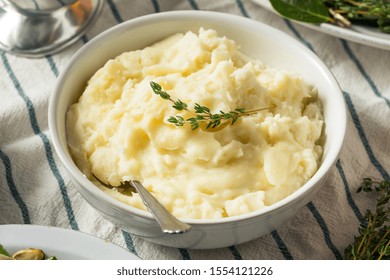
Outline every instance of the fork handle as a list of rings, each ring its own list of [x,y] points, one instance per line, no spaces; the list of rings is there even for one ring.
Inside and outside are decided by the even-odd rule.
[[[132,179],[129,183],[136,189],[140,196],[143,202],[147,208],[155,218],[159,224],[161,228],[164,233],[183,233],[187,232],[192,229],[190,225],[182,222],[175,217],[155,198],[140,182]]]

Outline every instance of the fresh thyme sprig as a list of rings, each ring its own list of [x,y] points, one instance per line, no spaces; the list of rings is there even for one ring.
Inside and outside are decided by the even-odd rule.
[[[377,204],[374,212],[370,210],[366,210],[364,217],[364,221],[361,224],[358,230],[360,236],[355,236],[354,242],[345,249],[344,256],[345,259],[354,260],[390,260],[390,228],[389,223],[390,207],[389,203],[390,199],[390,182],[388,181],[376,182],[369,178],[365,178],[356,192],[372,192],[374,191],[378,193]]]
[[[184,125],[186,123],[190,123],[192,130],[199,128],[201,122],[208,122],[206,128],[207,129],[212,128],[216,128],[224,122],[230,121],[232,126],[237,121],[239,117],[252,115],[264,110],[272,109],[276,106],[272,106],[248,111],[243,108],[236,108],[235,110],[227,112],[220,110],[219,113],[212,113],[208,107],[200,105],[196,102],[192,113],[196,116],[190,118],[184,119],[181,115],[170,116],[167,121],[179,127]],[[173,103],[172,107],[179,111],[183,111],[183,110],[191,112],[188,108],[188,105],[180,100],[173,100],[169,94],[165,91],[162,88],[158,83],[151,81],[150,85],[154,93],[164,99],[172,102]]]

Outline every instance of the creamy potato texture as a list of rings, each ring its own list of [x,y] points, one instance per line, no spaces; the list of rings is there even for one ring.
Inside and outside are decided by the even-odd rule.
[[[77,165],[93,181],[92,173],[102,180],[114,186],[130,178],[139,180],[175,217],[202,219],[233,216],[257,210],[277,202],[297,190],[311,178],[318,168],[322,153],[321,136],[324,123],[320,102],[317,97],[316,89],[306,83],[301,77],[283,70],[271,68],[259,61],[249,59],[238,51],[238,45],[230,39],[220,36],[213,30],[200,29],[198,34],[191,32],[175,35],[144,49],[124,53],[109,61],[93,75],[77,103],[70,106],[66,119],[68,141],[71,153]],[[253,115],[240,117],[234,125],[227,124],[211,130],[203,127],[194,130],[188,125],[177,127],[166,120],[170,116],[180,115],[185,118],[194,117],[191,112],[179,112],[172,107],[172,103],[153,93],[150,84],[151,80],[159,84],[175,99],[179,99],[188,104],[190,111],[196,103],[209,107],[212,112],[226,111],[242,108],[249,110],[276,106]],[[95,181],[96,185],[120,201],[145,210],[139,195],[126,196],[113,189],[105,188]]]

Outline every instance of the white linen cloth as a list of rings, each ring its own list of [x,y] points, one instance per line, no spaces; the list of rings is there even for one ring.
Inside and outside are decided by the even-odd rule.
[[[132,0],[106,0],[101,14],[83,39],[57,54],[38,59],[23,58],[0,52],[0,224],[30,224],[47,225],[77,230],[95,235],[124,247],[143,259],[341,259],[345,248],[352,241],[366,208],[374,208],[376,201],[373,195],[357,194],[356,190],[364,176],[378,180],[389,179],[390,165],[390,63],[390,51],[369,47],[335,38],[288,21],[265,10],[250,0]],[[101,217],[80,195],[70,181],[51,144],[47,118],[48,102],[57,78],[72,56],[83,44],[105,30],[123,21],[151,13],[185,9],[196,9],[223,12],[251,18],[279,29],[301,42],[314,51],[332,71],[342,88],[347,106],[348,119],[345,145],[325,187],[291,220],[271,233],[250,242],[232,247],[212,250],[195,250],[170,248],[154,244],[123,231]]]

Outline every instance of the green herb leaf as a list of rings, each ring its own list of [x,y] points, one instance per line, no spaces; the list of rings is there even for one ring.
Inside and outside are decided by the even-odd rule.
[[[210,108],[195,103],[194,110],[194,117],[189,118],[185,119],[181,116],[170,116],[167,121],[179,127],[184,125],[186,122],[190,124],[192,130],[199,128],[201,122],[208,122],[206,129],[215,128],[222,124],[222,121],[231,121],[231,126],[237,121],[240,116],[247,116],[251,115],[256,114],[260,111],[265,110],[272,109],[275,107],[274,105],[269,107],[263,108],[247,111],[243,108],[238,108],[232,111],[226,113],[222,111],[218,114],[212,114]],[[152,81],[150,85],[154,93],[158,95],[164,99],[171,101],[173,103],[172,107],[177,110],[180,111],[184,110],[188,111],[188,105],[179,99],[175,101],[170,96],[167,92],[163,90],[159,84]]]
[[[298,21],[317,24],[329,21],[333,21],[329,14],[328,10],[326,6],[322,0],[270,0],[271,3],[274,9],[283,16]]]
[[[291,19],[303,22],[318,24],[325,22],[335,23],[336,24],[345,27],[349,27],[353,23],[377,27],[381,32],[390,33],[390,0],[345,0],[347,1],[336,0],[270,0],[271,4],[275,10],[285,17]]]
[[[173,106],[172,107],[179,111],[186,110],[187,108],[187,104],[181,101],[182,100],[179,100],[175,101]]]
[[[210,109],[204,106],[198,105],[200,104],[195,103],[195,106],[194,107],[195,113],[201,114],[205,113],[208,114],[210,113]]]
[[[352,22],[358,24],[371,26],[378,27],[379,31],[390,33],[390,0],[348,0],[344,1],[336,0],[324,0],[324,2],[329,9],[330,7],[330,13],[335,14],[334,18],[338,21],[338,17],[342,17],[346,18]]]
[[[171,116],[168,118],[168,122],[175,124],[177,126],[183,126],[185,122],[184,118],[180,116]]]
[[[159,84],[152,81],[151,83],[150,81],[150,85],[152,88],[154,93],[161,96],[164,99],[170,100],[170,96],[167,92],[162,90],[162,88]]]
[[[390,198],[390,182],[388,181],[376,182],[369,178],[365,178],[356,192],[376,192],[378,195],[375,211],[367,209],[365,213],[364,218],[358,230],[359,235],[354,237],[354,242],[345,249],[344,256],[345,259],[356,260],[390,260],[390,226],[388,225],[390,212],[390,208],[389,204]]]
[[[10,255],[4,247],[0,244],[0,254],[4,255],[8,257],[10,257]]]

